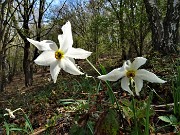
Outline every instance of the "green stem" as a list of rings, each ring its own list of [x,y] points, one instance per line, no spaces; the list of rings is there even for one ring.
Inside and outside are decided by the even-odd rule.
[[[135,129],[135,134],[138,135],[138,132],[137,119],[135,107],[135,103],[134,96],[132,96],[132,108],[134,117]]]
[[[132,108],[134,120],[135,128],[135,135],[138,135],[138,128],[137,121],[136,110],[136,106],[134,96],[132,96]],[[130,80],[130,88],[131,90],[134,89],[133,84],[133,81],[131,77]],[[136,90],[134,90],[134,91],[135,91]]]
[[[113,106],[115,102],[117,106],[117,108],[122,116],[122,111],[121,106],[120,106],[118,101],[109,83],[107,82],[109,81],[105,81],[108,88],[108,92],[110,100]],[[101,74],[91,62],[87,59],[86,58],[87,61],[100,76]],[[122,122],[123,123],[124,123],[123,120],[124,121],[122,117]],[[124,128],[124,125],[123,126]]]
[[[86,58],[87,61],[93,68],[100,76],[101,74],[91,62]]]
[[[150,104],[152,100],[153,92],[150,92],[150,94],[147,102],[146,113],[146,117],[145,130],[145,135],[149,135],[149,122],[150,108]]]
[[[111,101],[112,104],[114,104],[114,102],[115,102],[119,110],[120,110],[120,106],[115,95],[114,95],[113,91],[111,87],[107,81],[105,81],[107,86],[108,86],[109,94]],[[101,74],[93,64],[87,59],[86,58],[87,61],[98,74],[101,75]]]
[[[111,87],[107,81],[105,81],[108,87],[109,93],[111,99],[111,103],[114,104],[114,102],[115,102],[119,110],[120,110],[120,106],[116,97],[114,94],[114,93]]]
[[[156,132],[161,129],[169,126],[172,126],[172,124],[169,124],[165,125],[156,129]]]

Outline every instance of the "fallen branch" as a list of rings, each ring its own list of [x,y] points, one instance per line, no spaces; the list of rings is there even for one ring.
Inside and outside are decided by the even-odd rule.
[[[159,108],[162,107],[169,107],[174,106],[174,103],[168,103],[170,104],[157,105],[151,105],[151,107]],[[177,103],[180,104],[180,102]]]
[[[45,128],[41,129],[40,129],[29,135],[37,135],[45,131],[47,129]]]

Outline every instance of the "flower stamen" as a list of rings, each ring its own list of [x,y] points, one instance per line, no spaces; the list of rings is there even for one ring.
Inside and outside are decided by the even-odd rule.
[[[55,52],[55,58],[59,60],[63,58],[64,57],[64,53],[61,51],[59,50]]]
[[[126,76],[129,78],[131,78],[135,77],[135,71],[133,70],[128,71],[126,72]]]

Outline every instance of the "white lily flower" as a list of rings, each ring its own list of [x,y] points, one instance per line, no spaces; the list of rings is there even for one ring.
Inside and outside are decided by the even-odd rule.
[[[15,116],[13,113],[19,110],[23,110],[20,108],[19,108],[13,111],[9,109],[6,108],[5,110],[9,113],[4,114],[4,116],[9,115],[11,119],[12,117],[14,120]]]
[[[4,114],[4,116],[9,115],[11,119],[12,117],[14,120],[15,117],[13,113],[14,113],[14,111],[10,111],[12,110],[6,108],[5,110],[9,113]]]
[[[27,38],[28,41],[34,45],[41,51],[44,51],[35,59],[35,63],[39,65],[50,66],[50,72],[54,83],[56,83],[57,77],[61,69],[61,68],[65,71],[71,74],[76,75],[78,75],[85,74],[81,72],[76,65],[74,59],[85,59],[91,55],[91,52],[85,50],[80,48],[74,48],[72,47],[73,43],[72,33],[71,29],[71,25],[69,21],[64,25],[62,27],[63,34],[62,35],[58,35],[59,45],[60,43],[60,48],[57,47],[56,43],[50,40],[44,40],[40,42]]]
[[[144,69],[137,69],[141,66],[145,64],[147,59],[142,57],[137,57],[132,63],[128,60],[129,61],[124,62],[123,66],[120,68],[118,68],[113,70],[109,73],[105,75],[98,76],[99,79],[107,81],[117,81],[117,80],[122,78],[121,83],[121,88],[128,92],[132,95],[134,95],[132,91],[130,90],[129,86],[129,82],[132,81],[135,83],[135,89],[136,95],[139,95],[139,93],[141,90],[143,86],[143,80],[145,80],[154,83],[163,83],[167,82],[157,77],[155,74]],[[132,85],[132,82],[131,83]]]

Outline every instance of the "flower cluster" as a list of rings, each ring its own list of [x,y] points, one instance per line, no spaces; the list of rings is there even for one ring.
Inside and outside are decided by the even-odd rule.
[[[58,36],[58,38],[60,46],[58,49],[57,44],[50,40],[44,40],[40,42],[27,38],[27,40],[35,46],[41,51],[44,51],[36,58],[35,63],[39,65],[50,66],[50,72],[54,83],[56,83],[57,77],[61,69],[62,69],[67,72],[74,75],[79,75],[83,74],[75,63],[75,59],[85,59],[91,55],[91,52],[85,50],[80,48],[74,48],[72,47],[73,43],[72,33],[71,29],[71,25],[69,21],[62,27],[63,34]],[[139,67],[146,63],[146,58],[141,57],[137,57],[132,63],[128,60],[129,61],[124,62],[123,66],[120,68],[115,69],[106,75],[104,75],[98,76],[99,79],[107,81],[116,81],[122,78],[121,83],[121,88],[133,95],[134,95],[133,91],[130,89],[129,85],[134,86],[136,95],[138,95],[141,90],[143,86],[143,80],[145,80],[151,82],[159,83],[163,83],[167,82],[157,77],[155,74],[144,69],[139,69]]]

